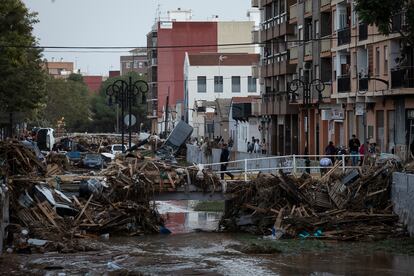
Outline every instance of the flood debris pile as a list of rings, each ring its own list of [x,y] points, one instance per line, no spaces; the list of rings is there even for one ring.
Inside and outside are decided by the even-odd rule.
[[[398,221],[398,216],[394,214],[390,197],[390,189],[392,173],[397,169],[397,165],[392,162],[387,163],[371,168],[367,168],[362,172],[358,170],[351,170],[344,173],[337,167],[331,170],[317,181],[306,174],[299,178],[281,173],[277,175],[269,174],[262,174],[256,179],[248,183],[228,183],[227,191],[235,195],[231,207],[224,215],[220,224],[223,229],[229,231],[245,231],[257,234],[266,235],[272,234],[272,238],[315,238],[341,240],[364,240],[381,239],[405,235],[405,228]]]
[[[90,175],[49,175],[45,162],[39,161],[32,152],[16,142],[0,143],[1,172],[3,177],[7,178],[7,185],[10,197],[10,208],[11,222],[8,228],[9,233],[13,236],[13,245],[11,249],[19,252],[30,251],[34,247],[43,250],[58,250],[64,252],[86,249],[79,246],[79,238],[97,238],[101,236],[124,235],[132,236],[159,232],[159,227],[163,225],[163,221],[150,199],[154,189],[150,180],[139,172],[138,159],[134,158],[129,161],[117,162],[104,171]],[[51,156],[49,160],[60,167],[65,167],[65,162],[58,156]],[[132,167],[133,162],[137,163],[137,167]],[[74,180],[79,181],[75,186]]]

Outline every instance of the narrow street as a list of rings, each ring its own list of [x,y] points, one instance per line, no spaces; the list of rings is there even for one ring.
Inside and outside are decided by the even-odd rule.
[[[166,202],[159,206],[160,212],[168,216],[167,227],[174,232],[170,235],[153,235],[142,237],[120,238],[110,237],[108,241],[95,241],[91,242],[100,250],[89,252],[82,252],[71,254],[61,254],[50,252],[45,254],[19,255],[5,255],[0,258],[1,274],[25,275],[29,274],[54,275],[93,274],[109,273],[129,275],[139,274],[162,275],[318,275],[343,275],[352,270],[352,275],[411,275],[411,269],[414,264],[414,255],[409,256],[374,249],[376,243],[343,243],[316,241],[266,241],[270,243],[278,243],[282,251],[271,254],[243,253],[243,245],[247,244],[249,239],[258,240],[262,238],[242,234],[228,234],[210,232],[216,228],[220,214],[216,213],[196,212],[185,202]]]

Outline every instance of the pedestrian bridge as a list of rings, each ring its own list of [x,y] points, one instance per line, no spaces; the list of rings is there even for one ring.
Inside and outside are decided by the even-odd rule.
[[[271,173],[275,174],[281,171],[288,174],[300,175],[305,172],[310,172],[311,175],[316,175],[320,176],[321,169],[330,169],[335,167],[344,171],[348,169],[360,168],[357,166],[352,166],[346,162],[356,155],[341,155],[337,156],[319,155],[291,155],[287,156],[275,156],[254,158],[230,161],[226,163],[222,162],[202,164],[197,164],[196,166],[217,175],[220,179],[221,173],[231,173],[235,175],[235,179],[233,180],[226,176],[224,180],[221,180],[214,190],[209,191],[205,191],[198,187],[190,184],[186,187],[182,187],[161,189],[154,193],[154,200],[162,201],[175,200],[224,200],[233,198],[231,194],[226,193],[226,186],[228,182],[233,181],[246,182],[256,177],[260,173]],[[326,157],[336,159],[335,165],[321,167],[318,160]],[[224,171],[221,170],[221,164],[227,164],[227,169]],[[306,162],[307,159],[311,162]]]

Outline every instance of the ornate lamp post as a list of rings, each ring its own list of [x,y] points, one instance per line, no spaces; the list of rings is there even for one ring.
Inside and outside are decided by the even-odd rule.
[[[113,103],[119,104],[121,108],[121,118],[124,118],[125,111],[128,107],[128,112],[129,116],[128,121],[129,129],[129,148],[131,148],[131,144],[132,128],[131,129],[132,121],[132,106],[137,104],[137,97],[141,94],[143,104],[145,101],[145,96],[148,90],[148,85],[146,81],[140,80],[132,82],[132,77],[129,77],[129,81],[119,80],[116,81],[107,88],[106,93],[109,97],[109,103],[110,107]],[[125,128],[123,123],[121,129],[122,145],[122,149],[124,153],[124,138]]]
[[[322,80],[318,79],[314,79],[309,82],[303,81],[299,79],[296,79],[291,81],[288,85],[289,92],[292,96],[292,101],[296,101],[296,97],[299,95],[296,92],[300,89],[298,88],[303,88],[303,103],[307,110],[307,114],[305,118],[306,136],[306,142],[304,155],[309,155],[309,120],[310,110],[312,103],[312,88],[313,86],[318,93],[318,103],[322,98],[322,92],[325,88],[325,85]],[[308,157],[306,158],[307,164],[311,164]]]

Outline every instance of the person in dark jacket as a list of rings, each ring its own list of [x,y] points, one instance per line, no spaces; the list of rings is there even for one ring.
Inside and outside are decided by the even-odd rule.
[[[336,147],[335,147],[333,142],[331,140],[328,145],[325,149],[325,154],[328,155],[332,155],[328,157],[332,160],[333,165],[335,163],[335,159],[334,155],[336,155],[337,151]]]
[[[227,170],[227,166],[228,166],[227,162],[229,161],[230,157],[230,152],[228,149],[227,144],[223,144],[221,155],[220,155],[221,169],[220,169],[222,172]],[[234,177],[234,175],[232,173],[228,172],[225,173],[226,174],[231,177],[232,180]],[[224,173],[222,173],[221,174],[221,179],[224,179]]]

